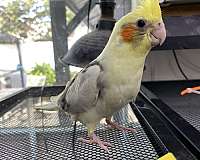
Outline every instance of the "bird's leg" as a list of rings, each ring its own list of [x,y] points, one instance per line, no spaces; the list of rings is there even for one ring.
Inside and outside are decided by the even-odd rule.
[[[117,129],[121,131],[127,131],[136,132],[136,130],[132,128],[128,128],[120,125],[116,123],[111,121],[111,118],[106,118],[106,123],[112,127],[113,128]]]
[[[84,143],[93,144],[98,144],[100,147],[101,148],[105,150],[107,152],[109,152],[108,147],[113,145],[109,144],[111,143],[101,141],[99,137],[97,136],[96,135],[93,130],[91,133],[89,130],[88,134],[90,139],[89,140],[82,138],[77,139]]]

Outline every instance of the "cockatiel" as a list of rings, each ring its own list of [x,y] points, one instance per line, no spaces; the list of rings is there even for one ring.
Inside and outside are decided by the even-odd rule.
[[[157,45],[161,45],[164,41],[166,37],[166,30],[162,19],[160,6],[158,0],[141,0],[141,1],[137,8],[123,17],[116,23],[112,33],[108,42],[101,54],[81,71],[70,81],[67,84],[64,90],[60,95],[57,102],[59,107],[60,107],[66,112],[70,113],[76,121],[79,121],[87,127],[90,140],[80,139],[84,142],[89,143],[95,143],[108,152],[109,143],[101,141],[94,133],[96,126],[102,118],[106,118],[106,122],[113,127],[122,130],[127,130],[134,131],[134,129],[122,127],[111,121],[111,116],[131,101],[135,100],[140,88],[145,59],[151,48]]]

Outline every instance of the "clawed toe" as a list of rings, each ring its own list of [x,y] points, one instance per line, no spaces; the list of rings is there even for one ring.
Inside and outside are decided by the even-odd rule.
[[[120,130],[121,131],[125,131],[136,132],[136,129],[132,128],[122,127],[124,126],[118,125],[118,124],[113,122],[110,120],[106,119],[107,124],[110,125],[110,128],[114,128]]]
[[[105,151],[109,153],[108,147],[112,147],[112,145],[108,142],[104,142],[102,141],[93,133],[89,140],[82,138],[78,138],[78,140],[84,143],[92,144],[96,144],[100,146],[100,148],[104,149]]]

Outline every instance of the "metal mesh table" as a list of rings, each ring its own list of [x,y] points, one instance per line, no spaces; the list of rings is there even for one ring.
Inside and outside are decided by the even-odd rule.
[[[190,87],[193,85],[189,85],[185,82],[186,83],[176,82],[178,83],[172,82],[165,83],[160,82],[159,84],[153,83],[152,82],[149,86],[148,83],[146,86],[151,90],[165,103],[173,110],[186,120],[188,122],[199,131],[200,131],[200,95],[190,94],[185,96],[181,96],[180,93],[182,90],[190,86]]]
[[[87,130],[82,124],[78,123],[77,126],[75,148],[75,155],[72,148],[73,124],[69,116],[60,111],[56,112],[43,112],[37,111],[32,107],[39,103],[38,98],[30,98],[23,101],[1,117],[0,118],[0,148],[1,154],[0,159],[4,160],[7,159],[55,159],[85,159],[90,160],[97,159],[114,159],[112,160],[120,159],[127,160],[125,159],[140,160],[152,160],[158,158],[157,154],[143,129],[135,117],[129,105],[114,115],[113,120],[126,126],[136,128],[137,132],[135,133],[122,132],[114,129],[110,129],[103,123],[99,124],[96,130],[96,134],[103,140],[111,143],[114,146],[109,148],[110,154],[107,153],[96,145],[89,145],[78,141],[77,138],[82,137],[87,138]]]
[[[187,81],[169,81],[147,82],[143,83],[142,90],[148,97],[148,101],[152,104],[151,108],[156,112],[161,115],[166,124],[173,132],[176,136],[182,143],[186,147],[188,151],[184,152],[181,147],[177,149],[184,154],[179,155],[181,156],[188,152],[187,156],[193,154],[197,159],[200,159],[200,127],[199,123],[200,119],[200,104],[199,106],[200,99],[199,95],[192,94],[184,96],[181,96],[180,93],[183,89],[190,87],[200,85],[200,80],[191,80]]]

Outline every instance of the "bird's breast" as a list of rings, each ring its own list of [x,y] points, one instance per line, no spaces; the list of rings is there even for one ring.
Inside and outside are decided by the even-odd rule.
[[[124,106],[132,100],[136,100],[135,99],[139,91],[141,82],[142,74],[143,69],[141,70],[139,72],[139,70],[133,74],[131,74],[131,70],[129,74],[125,73],[120,73],[117,75],[114,74],[111,76],[115,78],[111,78],[109,84],[112,84],[107,88],[106,88],[104,97],[105,105],[105,111],[107,111],[107,114],[112,114]]]

